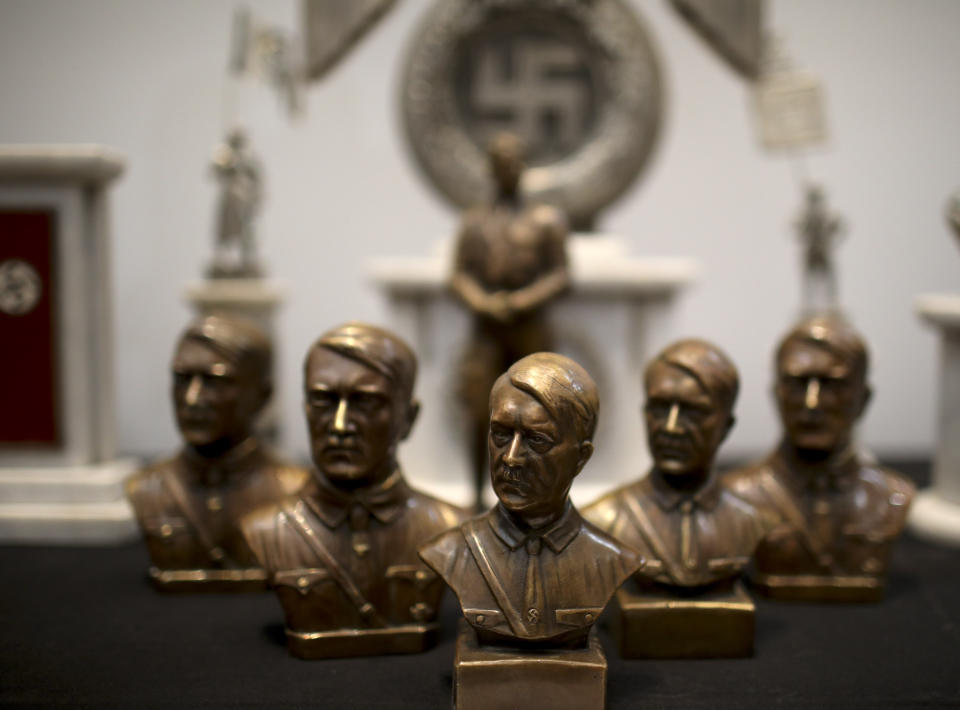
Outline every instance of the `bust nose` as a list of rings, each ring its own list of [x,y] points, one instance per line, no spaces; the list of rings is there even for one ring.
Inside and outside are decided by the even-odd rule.
[[[815,377],[809,379],[807,385],[805,393],[804,402],[805,407],[809,409],[815,409],[819,405],[820,395],[820,380]]]
[[[678,424],[680,405],[676,402],[671,405],[668,415],[664,430],[669,433],[680,433],[680,428]]]
[[[346,397],[341,397],[338,402],[337,408],[335,414],[332,427],[333,431],[337,433],[347,433],[349,429],[348,416],[348,405]]]
[[[514,466],[519,465],[523,462],[522,451],[522,445],[520,432],[514,432],[506,453],[503,458],[503,462],[509,466]]]
[[[202,379],[200,375],[193,375],[190,380],[184,397],[184,402],[189,406],[195,406],[199,401],[202,388]]]

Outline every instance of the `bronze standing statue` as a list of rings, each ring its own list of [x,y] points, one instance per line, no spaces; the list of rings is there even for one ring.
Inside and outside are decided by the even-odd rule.
[[[423,651],[435,641],[443,583],[418,559],[416,547],[440,532],[459,524],[466,516],[462,510],[412,489],[406,482],[396,459],[397,446],[408,436],[420,408],[413,396],[417,360],[408,346],[394,334],[369,325],[350,323],[323,334],[309,350],[305,361],[304,402],[314,467],[312,479],[296,498],[257,510],[244,521],[244,534],[267,572],[285,613],[289,652],[304,659]]]
[[[499,503],[490,511],[442,535],[420,548],[420,555],[456,593],[468,625],[462,625],[458,639],[454,683],[457,708],[516,708],[520,696],[536,698],[537,705],[554,708],[603,708],[606,662],[591,629],[616,589],[643,563],[638,555],[583,520],[568,498],[571,484],[592,455],[598,408],[597,388],[588,374],[574,361],[554,353],[537,353],[519,360],[497,379],[491,392],[488,440],[491,478]]]
[[[496,194],[493,204],[468,211],[464,216],[457,239],[454,271],[451,282],[452,289],[474,314],[473,336],[462,361],[460,394],[468,414],[475,478],[476,505],[480,509],[485,474],[489,392],[496,378],[515,361],[528,354],[552,349],[552,339],[543,308],[569,286],[566,252],[567,224],[563,214],[554,207],[542,204],[525,206],[521,203],[520,182],[524,168],[521,142],[513,134],[500,134],[491,142],[489,153]]]
[[[780,522],[757,549],[753,581],[760,590],[777,598],[819,600],[868,601],[882,598],[892,544],[903,529],[915,486],[899,474],[863,459],[856,450],[853,431],[872,394],[867,382],[868,355],[864,342],[849,324],[839,319],[813,318],[802,321],[781,341],[776,356],[777,377],[775,392],[784,431],[780,445],[762,462],[727,475],[724,481],[734,492],[771,511]]]
[[[807,187],[804,208],[796,222],[797,232],[803,245],[802,308],[806,316],[840,314],[837,277],[834,255],[835,244],[843,234],[844,226],[841,218],[827,210],[825,192],[818,186]]]
[[[608,494],[584,509],[584,516],[614,538],[644,554],[645,567],[616,594],[621,616],[621,653],[627,657],[668,657],[741,656],[753,653],[754,607],[739,578],[769,526],[769,520],[759,509],[719,486],[713,464],[718,449],[734,424],[733,410],[739,387],[738,373],[730,360],[716,347],[702,340],[683,340],[670,345],[648,364],[645,374],[646,401],[644,413],[653,466],[648,476]]]
[[[213,260],[208,270],[208,276],[215,278],[249,278],[261,276],[261,269],[256,256],[256,246],[253,222],[262,200],[262,182],[260,165],[249,149],[245,132],[239,128],[234,128],[228,133],[226,142],[216,147],[210,166],[220,185],[220,195],[217,214],[215,251]]]
[[[126,491],[147,544],[152,562],[148,575],[158,588],[174,591],[265,590],[266,575],[243,538],[237,521],[253,509],[296,492],[306,481],[306,471],[277,459],[259,440],[254,431],[255,420],[271,395],[270,366],[273,350],[264,332],[248,321],[213,315],[195,320],[181,336],[173,361],[173,399],[177,423],[185,444],[179,455],[141,470],[126,481]]]

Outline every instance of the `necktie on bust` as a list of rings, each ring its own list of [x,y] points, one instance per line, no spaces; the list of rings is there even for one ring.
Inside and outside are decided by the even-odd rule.
[[[544,596],[542,575],[540,567],[540,554],[543,545],[541,537],[531,535],[526,539],[524,546],[528,556],[527,567],[524,582],[524,607],[522,612],[527,623],[534,632],[539,626],[540,619],[543,612]]]
[[[357,556],[362,557],[368,553],[371,547],[368,529],[370,521],[370,514],[365,507],[358,503],[354,503],[350,509],[349,518],[349,522],[352,532],[352,548]]]
[[[697,564],[697,557],[696,544],[693,532],[693,514],[695,506],[693,500],[688,499],[682,502],[680,508],[682,516],[681,521],[681,559],[684,567],[688,570],[692,570],[696,568]]]

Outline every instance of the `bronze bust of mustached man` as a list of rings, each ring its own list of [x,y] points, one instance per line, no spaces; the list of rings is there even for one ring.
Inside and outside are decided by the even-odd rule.
[[[677,341],[660,352],[646,367],[644,418],[653,465],[647,475],[602,497],[583,511],[585,516],[604,531],[641,552],[647,564],[617,595],[621,652],[625,657],[733,657],[751,655],[753,647],[755,608],[740,579],[755,550],[770,527],[770,520],[761,510],[721,486],[713,464],[718,450],[733,426],[739,378],[734,364],[717,346],[697,338]]]
[[[853,432],[870,399],[867,346],[851,324],[838,317],[815,317],[800,321],[780,342],[775,359],[776,369],[775,396],[784,430],[781,442],[763,461],[726,475],[723,484],[771,513],[778,523],[758,548],[751,580],[760,591],[774,598],[825,601],[876,601],[884,596],[892,545],[903,530],[916,487],[907,478],[868,459],[858,449]]]
[[[641,557],[582,519],[568,498],[571,485],[591,457],[599,403],[595,382],[578,363],[555,353],[535,353],[516,362],[496,380],[490,395],[489,452],[491,482],[499,501],[493,509],[421,546],[420,555],[457,594],[466,620],[459,633],[455,666],[455,695],[457,707],[507,707],[516,702],[516,677],[522,678],[524,691],[535,695],[544,706],[555,708],[603,707],[606,661],[591,628],[619,585],[642,565]]]
[[[261,440],[255,430],[255,421],[271,395],[271,344],[265,333],[252,322],[233,317],[209,315],[193,321],[179,339],[172,365],[173,376],[172,395],[177,424],[184,442],[181,451],[174,457],[149,466],[126,481],[126,489],[151,557],[150,580],[164,591],[265,591],[267,576],[241,534],[239,520],[253,509],[295,493],[307,480],[306,471],[277,457]]]
[[[298,496],[252,513],[243,523],[244,535],[267,571],[284,611],[288,649],[301,659],[417,652],[432,646],[437,636],[437,615],[445,585],[417,556],[417,546],[444,530],[457,525],[467,516],[463,510],[409,487],[397,460],[397,447],[410,433],[420,407],[413,395],[417,363],[413,352],[404,341],[391,332],[363,323],[348,323],[324,333],[307,352],[304,368],[304,404],[313,462],[311,479]]]

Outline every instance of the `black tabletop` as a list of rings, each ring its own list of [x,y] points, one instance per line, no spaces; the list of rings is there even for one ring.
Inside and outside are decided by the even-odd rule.
[[[302,662],[286,655],[279,607],[271,594],[174,596],[157,594],[143,578],[148,557],[139,544],[116,548],[0,547],[0,706],[62,704],[73,707],[133,707],[445,708],[450,706],[454,631],[459,609],[449,594],[442,612],[443,635],[437,648],[420,655]],[[626,661],[618,657],[610,630],[600,627],[609,665],[608,708],[857,708],[960,707],[960,550],[926,544],[907,535],[896,545],[887,599],[868,605],[786,604],[757,599],[756,654],[748,660]],[[518,698],[518,707],[536,708],[536,698]]]

